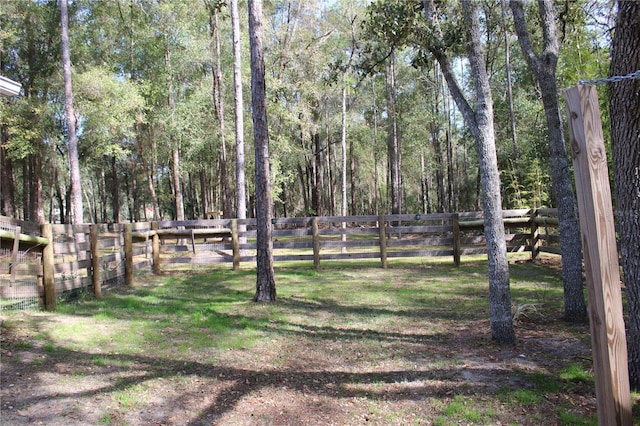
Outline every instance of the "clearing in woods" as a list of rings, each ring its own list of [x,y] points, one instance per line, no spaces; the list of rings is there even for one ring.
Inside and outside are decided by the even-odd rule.
[[[490,338],[485,260],[475,258],[456,268],[447,263],[395,262],[385,271],[375,262],[326,262],[319,273],[306,264],[276,267],[279,300],[272,304],[253,304],[255,269],[232,271],[221,268],[136,278],[134,287],[116,289],[98,301],[82,295],[72,304],[61,304],[57,313],[19,312],[2,313],[1,419],[6,425],[210,425],[505,424],[568,425],[597,424],[588,326],[571,326],[562,322],[562,283],[553,257],[534,263],[515,256],[510,260],[517,344],[507,347],[495,345]],[[634,394],[634,419],[638,421],[638,394]]]

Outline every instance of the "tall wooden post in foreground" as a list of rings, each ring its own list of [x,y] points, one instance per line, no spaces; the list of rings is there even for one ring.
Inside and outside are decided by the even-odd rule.
[[[624,326],[620,276],[607,163],[597,92],[594,86],[579,86],[568,90],[565,95],[567,109],[581,230],[584,252],[589,305],[588,309],[594,364],[599,425],[632,425],[630,390],[628,372],[626,338]]]

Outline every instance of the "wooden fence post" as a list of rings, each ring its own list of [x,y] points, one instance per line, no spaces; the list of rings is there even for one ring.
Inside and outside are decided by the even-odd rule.
[[[132,225],[129,223],[124,225],[124,232],[125,254],[125,285],[130,286],[133,282],[133,255],[132,232]]]
[[[461,238],[459,220],[459,214],[456,213],[452,215],[452,225],[453,249],[453,253],[454,265],[459,268],[461,259]]]
[[[575,176],[580,225],[582,236],[589,303],[589,314],[596,386],[597,408],[600,425],[632,425],[630,389],[628,373],[626,339],[622,305],[620,276],[607,163],[597,92],[594,86],[579,86],[568,90],[565,95]]]
[[[387,269],[388,265],[387,258],[387,240],[385,220],[385,216],[383,212],[380,212],[379,217],[379,233],[380,255],[381,261],[383,269]]]
[[[12,251],[11,260],[9,266],[9,271],[11,275],[11,283],[13,284],[16,279],[16,272],[18,264],[21,227],[22,226],[16,226],[14,233],[13,247]]]
[[[151,222],[152,238],[152,256],[153,262],[152,266],[154,274],[160,274],[161,272],[160,247],[160,243],[159,236],[157,233],[159,227],[158,222]]]
[[[48,243],[44,247],[42,253],[43,278],[45,310],[50,311],[56,311],[56,296],[54,262],[54,244],[52,226],[51,224],[43,224],[41,227],[41,233],[42,237],[47,239]]]
[[[99,232],[98,225],[92,224],[90,227],[90,236],[91,258],[91,269],[92,281],[94,289],[94,296],[99,299],[102,296],[101,291],[101,272],[100,268],[99,247]]]
[[[312,217],[312,230],[313,246],[314,268],[316,270],[318,270],[320,265],[320,239],[318,223],[318,217]]]
[[[232,219],[231,222],[232,239],[233,253],[233,270],[235,271],[239,270],[240,266],[240,256],[239,237],[239,233],[237,219]]]
[[[540,242],[539,237],[539,227],[537,221],[538,213],[538,209],[533,209],[530,218],[531,223],[530,226],[530,239],[531,259],[534,260],[538,258],[539,254],[539,246]]]

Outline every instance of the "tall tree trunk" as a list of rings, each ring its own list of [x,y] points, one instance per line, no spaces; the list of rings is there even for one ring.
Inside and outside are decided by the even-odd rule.
[[[512,150],[513,160],[516,166],[514,170],[519,170],[518,164],[519,162],[519,151],[517,139],[515,112],[513,100],[513,96],[510,57],[510,50],[509,39],[506,26],[506,0],[501,0],[501,14],[503,25],[502,24],[505,56],[505,65],[507,89],[507,95],[509,108],[510,126],[513,152]]]
[[[433,146],[436,165],[436,178],[437,208],[437,212],[441,213],[445,211],[446,200],[445,199],[444,165],[438,124],[434,120],[430,124],[430,132]]]
[[[456,173],[454,159],[454,150],[452,136],[452,121],[450,103],[450,97],[448,96],[447,85],[446,81],[442,81],[443,105],[443,111],[447,120],[445,133],[445,137],[447,154],[447,190],[449,206],[449,211],[453,212],[458,211],[458,204],[456,190],[455,186],[456,182],[455,175]]]
[[[234,97],[235,103],[234,107],[235,117],[236,179],[236,217],[241,220],[246,218],[247,214],[246,197],[245,168],[244,129],[244,120],[242,82],[242,60],[240,37],[240,22],[238,8],[238,0],[231,0],[231,13],[234,65]],[[242,236],[246,230],[246,225],[242,223],[237,227]],[[240,242],[242,244],[246,243],[246,237],[241,237]]]
[[[9,217],[15,217],[16,211],[14,186],[15,184],[13,174],[13,161],[8,157],[4,148],[4,144],[7,138],[6,128],[3,125],[0,131],[0,163],[2,167],[0,171],[0,190],[2,197],[2,214]]]
[[[449,211],[453,212],[457,211],[457,205],[454,194],[454,174],[453,151],[453,144],[451,138],[451,133],[449,129],[445,130],[445,139],[447,154],[447,195],[448,205]]]
[[[145,170],[147,181],[147,188],[148,188],[152,204],[153,215],[152,220],[156,221],[160,219],[160,214],[158,200],[155,188],[156,188],[154,181],[154,174],[152,169],[145,163]]]
[[[526,23],[522,0],[511,0],[510,5],[521,50],[540,87],[546,118],[549,144],[551,177],[559,219],[560,244],[562,256],[562,271],[564,290],[565,319],[571,322],[585,322],[587,317],[586,305],[584,295],[582,273],[582,248],[576,202],[572,184],[556,85],[556,68],[559,50],[552,0],[538,0],[539,15],[543,33],[543,51],[540,56],[535,53]]]
[[[311,136],[313,145],[313,161],[312,165],[313,173],[312,198],[312,209],[315,215],[322,216],[323,212],[322,205],[322,187],[321,183],[322,177],[322,151],[320,134],[317,132],[313,132]]]
[[[210,26],[213,61],[212,76],[213,74],[213,101],[218,122],[220,129],[220,156],[219,160],[220,166],[220,180],[222,200],[222,209],[224,217],[229,218],[232,216],[232,200],[228,172],[228,162],[226,144],[226,134],[224,112],[224,99],[222,81],[220,36],[219,25],[219,15],[217,7],[210,8]]]
[[[169,138],[172,151],[172,167],[173,189],[176,213],[175,216],[176,220],[184,220],[184,206],[183,193],[181,185],[180,166],[180,151],[179,142],[173,133],[173,130],[170,130]],[[173,83],[171,59],[171,50],[169,40],[165,38],[165,64],[167,72],[167,79],[168,97],[167,101],[169,109],[172,113],[175,108],[175,103],[173,89]]]
[[[28,157],[22,160],[22,195],[21,199],[22,209],[22,217],[24,220],[28,220],[32,219],[29,216],[31,208],[30,207],[30,199],[29,195],[31,190],[30,180],[28,178],[31,172],[29,166],[30,166]]]
[[[135,164],[130,163],[128,169],[128,176],[130,176],[131,185],[130,186],[131,191],[128,192],[131,198],[130,211],[130,220],[136,222],[140,222],[140,200],[138,186],[138,176],[136,172],[137,168]]]
[[[508,262],[502,212],[500,188],[500,179],[497,164],[493,118],[493,104],[480,31],[479,4],[472,0],[463,0],[464,21],[467,32],[467,49],[471,74],[473,80],[476,105],[475,112],[466,100],[458,84],[446,52],[442,50],[442,35],[438,21],[438,15],[433,0],[424,0],[425,15],[439,42],[433,44],[431,51],[439,63],[451,93],[464,119],[465,123],[474,135],[480,163],[480,177],[483,195],[484,227],[488,256],[489,294],[489,303],[492,338],[500,343],[509,344],[515,342],[515,334],[512,320]]]
[[[251,58],[252,111],[254,132],[255,156],[256,217],[257,221],[257,252],[256,257],[257,269],[256,293],[253,301],[276,301],[276,286],[273,267],[272,214],[272,201],[270,183],[269,158],[269,136],[267,119],[265,74],[262,19],[262,0],[249,0],[249,31]]]
[[[447,203],[445,187],[445,164],[441,141],[440,137],[441,133],[441,126],[439,121],[440,113],[440,91],[441,87],[438,68],[434,65],[433,70],[433,77],[435,89],[431,98],[431,105],[430,105],[432,117],[429,124],[429,129],[434,150],[434,154],[436,165],[436,178],[437,208],[437,212],[441,213],[447,211]]]
[[[30,220],[40,224],[45,223],[42,178],[42,158],[40,150],[39,151],[29,156],[30,170],[29,183],[30,181],[30,190],[29,194],[30,198],[29,203],[30,210],[29,215]]]
[[[105,224],[108,220],[108,213],[107,208],[108,204],[107,197],[107,187],[106,178],[105,167],[101,167],[99,172],[100,176],[99,186],[98,184],[99,189],[101,209],[101,221]],[[106,161],[106,157],[104,160]]]
[[[329,112],[328,101],[325,104],[325,118],[327,155],[327,168],[328,177],[329,185],[328,183],[329,194],[329,209],[330,215],[335,215],[336,210],[335,209],[336,206],[335,201],[335,181],[333,167],[333,153],[329,125]]]
[[[350,200],[351,208],[350,215],[357,215],[358,213],[356,201],[356,167],[354,147],[354,142],[352,137],[349,142],[349,166],[350,188]]]
[[[308,185],[306,178],[306,166],[304,169],[301,163],[297,163],[296,168],[297,168],[300,184],[300,193],[302,194],[303,202],[303,209],[305,212],[309,212],[310,206],[307,189]],[[286,204],[286,199],[283,198],[283,203]],[[295,209],[295,204],[294,207]]]
[[[420,152],[421,175],[420,173],[421,179],[421,201],[422,211],[425,213],[429,213],[428,198],[428,189],[427,174],[425,164],[425,159],[424,152]]]
[[[61,173],[60,173],[56,160],[55,172],[56,178],[55,183],[55,187],[56,197],[60,213],[59,219],[62,224],[66,223],[66,218],[67,214],[66,209],[66,202],[64,192],[65,194],[64,187],[64,183],[61,177]]]
[[[390,170],[391,202],[391,214],[401,214],[401,196],[400,143],[398,131],[396,102],[395,57],[392,53],[386,74],[387,106],[387,117],[388,121],[387,138],[387,143],[388,165]]]
[[[72,218],[73,223],[78,224],[83,223],[83,205],[80,170],[76,132],[76,122],[75,117],[71,75],[70,44],[68,30],[68,7],[67,0],[60,0],[61,18],[61,37],[62,59],[64,83],[65,101],[65,107],[67,126],[68,146],[70,169],[71,182],[72,204],[73,213]]]
[[[346,101],[347,97],[346,88],[343,84],[342,90],[341,119],[341,199],[341,216],[346,216],[347,214],[347,148],[346,109]],[[346,233],[341,234],[341,241],[346,242]],[[343,244],[341,251],[342,253],[346,253],[346,245]],[[346,230],[346,222],[342,222],[341,227]]]
[[[207,219],[207,212],[209,212],[208,195],[208,189],[206,171],[203,167],[199,172],[198,176],[200,184],[200,189],[202,194],[200,202],[201,202],[202,216],[205,219]]]
[[[616,215],[619,227],[621,255],[621,263],[627,301],[628,317],[627,330],[629,372],[630,384],[636,390],[640,390],[640,249],[640,157],[640,122],[637,117],[637,113],[640,109],[640,79],[628,79],[610,84],[609,98],[610,102],[611,132],[616,200]],[[611,57],[610,76],[623,76],[640,69],[640,3],[633,1],[619,1]]]
[[[380,181],[379,172],[379,165],[380,157],[379,159],[378,149],[375,149],[374,154],[374,174],[375,184],[374,182],[375,190],[375,214],[379,215],[380,211],[380,203],[382,198]],[[372,78],[372,100],[373,98],[372,107],[373,105],[374,144],[377,148],[378,138],[378,111],[376,97],[377,97],[374,82]]]
[[[115,156],[111,156],[112,182],[112,197],[113,215],[113,219],[114,223],[121,223],[121,215],[120,208],[121,210],[120,200],[120,196],[119,179],[117,167],[117,161]]]

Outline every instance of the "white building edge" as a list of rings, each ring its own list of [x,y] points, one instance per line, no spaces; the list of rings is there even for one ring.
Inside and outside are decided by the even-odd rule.
[[[0,95],[8,97],[15,96],[19,94],[21,89],[21,84],[0,75]]]

